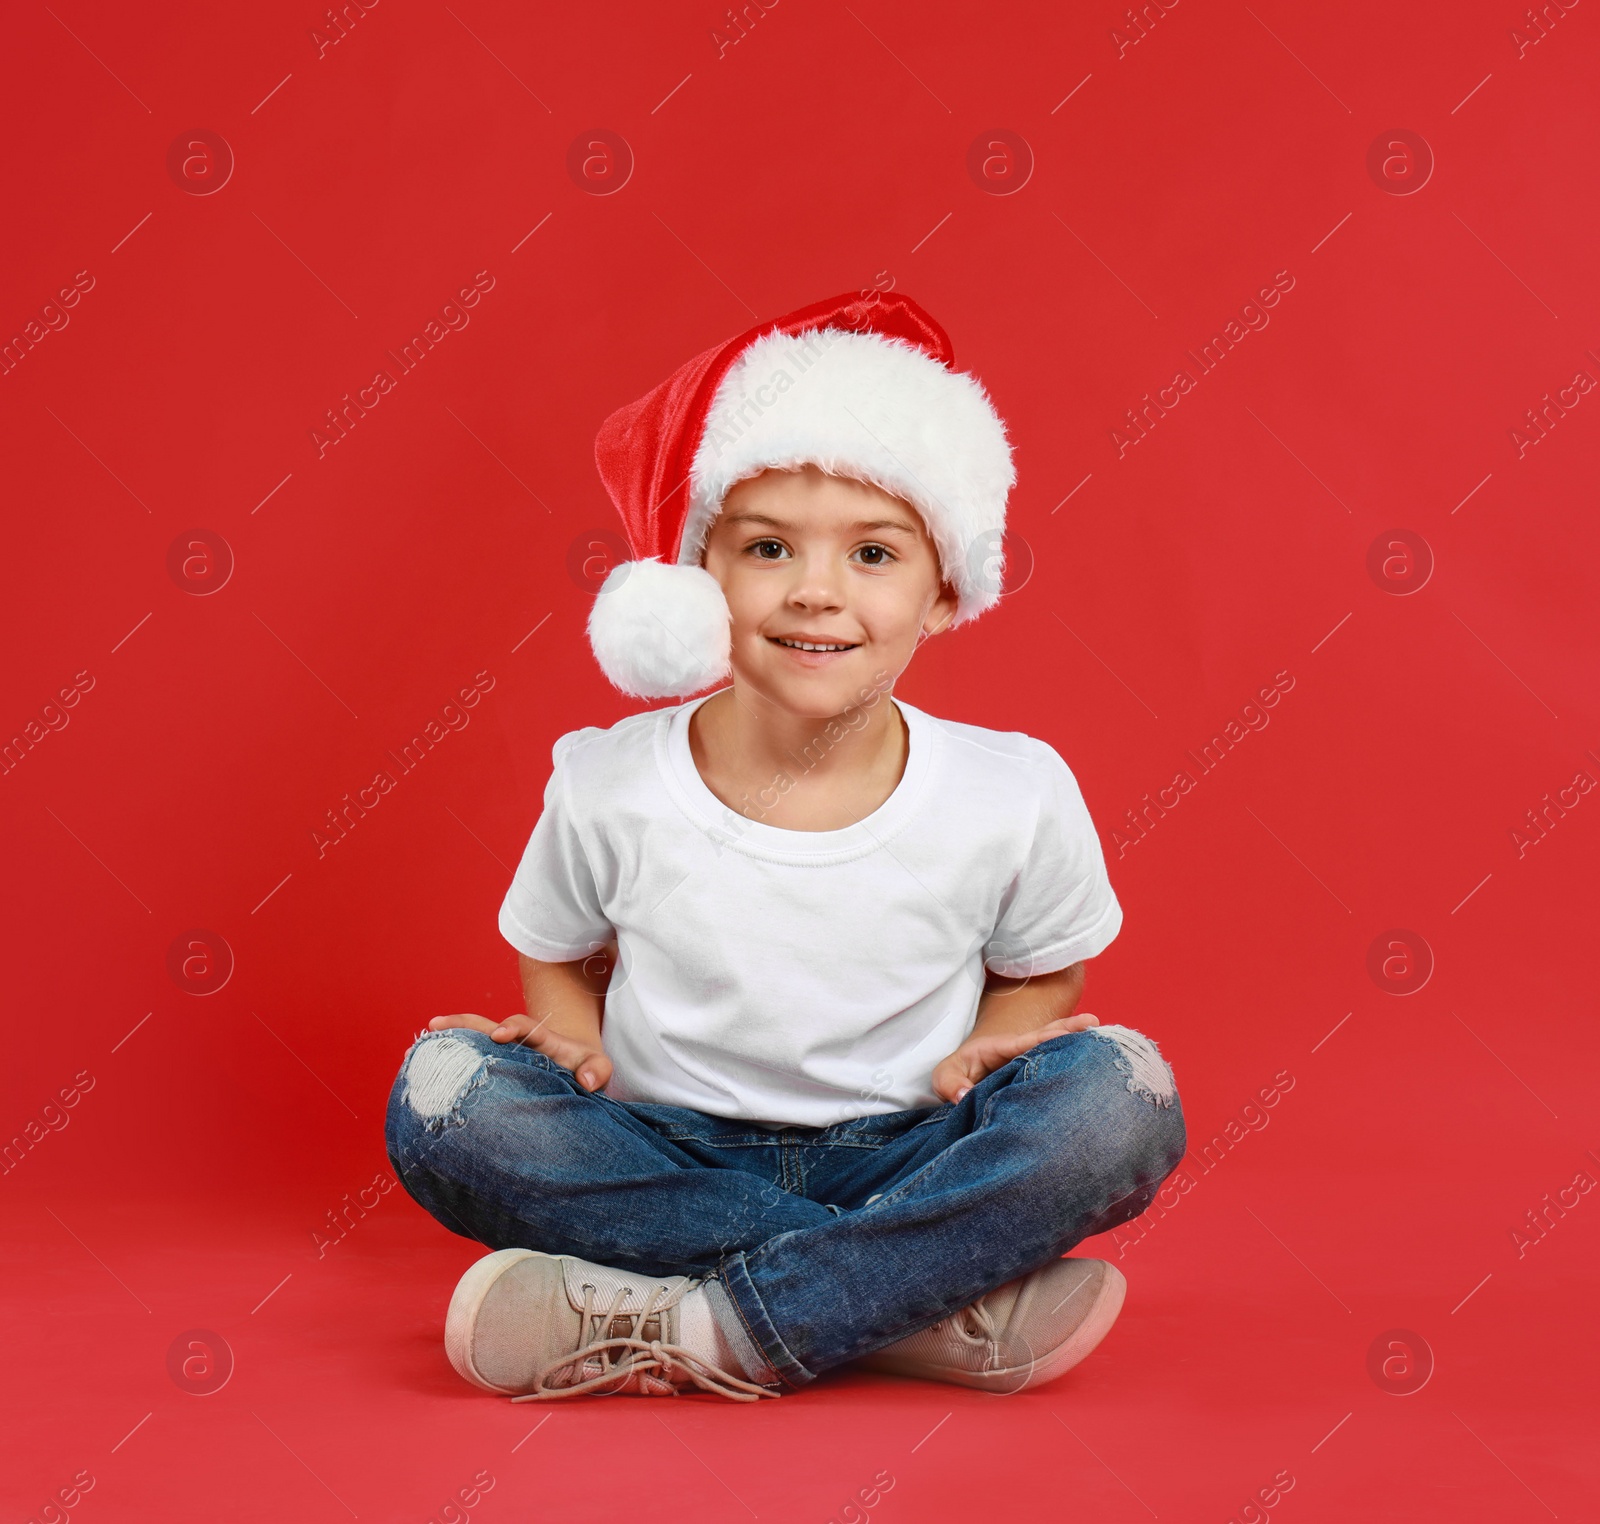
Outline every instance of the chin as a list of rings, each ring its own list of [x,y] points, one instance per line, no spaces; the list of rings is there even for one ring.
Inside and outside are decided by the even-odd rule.
[[[791,713],[820,721],[831,720],[856,700],[856,689],[861,685],[825,684],[798,684],[790,682],[772,686],[769,691],[774,700]]]
[[[882,666],[859,658],[838,663],[833,669],[801,669],[780,658],[779,662],[772,662],[763,651],[755,665],[741,663],[737,676],[745,683],[791,713],[821,720],[831,719],[853,703],[860,704],[864,696],[869,698],[874,688],[873,673]]]

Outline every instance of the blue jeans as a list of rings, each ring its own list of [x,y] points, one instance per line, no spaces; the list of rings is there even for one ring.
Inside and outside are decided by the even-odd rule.
[[[796,1390],[828,1370],[916,1332],[1096,1235],[1140,1215],[1185,1154],[1186,1129],[1171,1072],[1149,1040],[1126,1028],[1107,1026],[1051,1038],[987,1076],[957,1103],[860,1117],[822,1128],[794,1126],[776,1130],[667,1105],[622,1102],[582,1090],[571,1073],[536,1051],[463,1028],[425,1034],[408,1051],[387,1106],[386,1147],[393,1170],[415,1200],[449,1229],[493,1248],[524,1247],[645,1274],[704,1276],[715,1318],[753,1381]]]

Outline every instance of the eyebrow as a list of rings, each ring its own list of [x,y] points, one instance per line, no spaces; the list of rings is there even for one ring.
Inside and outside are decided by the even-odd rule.
[[[746,510],[727,515],[724,521],[729,524],[764,524],[781,530],[791,528],[787,522],[763,513],[752,510]],[[900,519],[879,518],[857,521],[851,528],[865,531],[889,529],[914,537],[915,531],[911,525]]]

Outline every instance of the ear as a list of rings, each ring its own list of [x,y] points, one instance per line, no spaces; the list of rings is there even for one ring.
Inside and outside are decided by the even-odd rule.
[[[938,593],[930,605],[922,625],[921,639],[926,639],[942,631],[954,617],[959,605],[959,596],[949,582],[941,582]]]

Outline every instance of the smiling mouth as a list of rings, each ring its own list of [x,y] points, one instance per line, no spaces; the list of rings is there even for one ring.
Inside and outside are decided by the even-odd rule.
[[[857,648],[859,643],[834,643],[808,642],[780,637],[767,637],[774,643],[789,649],[811,653],[828,654],[837,654]]]

